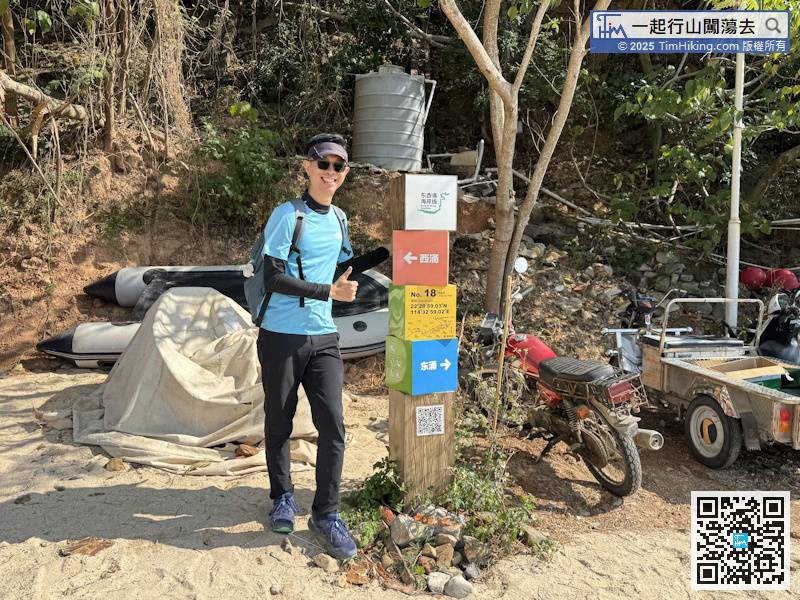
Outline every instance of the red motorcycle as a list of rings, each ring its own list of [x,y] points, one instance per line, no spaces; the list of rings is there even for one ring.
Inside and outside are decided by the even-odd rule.
[[[547,442],[537,462],[559,442],[567,443],[570,451],[581,458],[602,487],[618,497],[632,495],[641,485],[641,461],[636,445],[652,450],[659,450],[663,445],[663,437],[658,431],[638,428],[639,417],[632,416],[648,401],[638,374],[626,374],[604,362],[558,356],[539,338],[531,334],[516,332],[513,327],[513,307],[534,289],[530,287],[523,291],[518,288],[510,296],[508,335],[503,351],[506,359],[502,387],[505,402],[522,400],[528,409],[527,419],[533,430],[533,437],[545,438]],[[482,322],[478,337],[479,366],[472,371],[476,380],[497,377],[500,346],[504,333],[502,318],[493,313],[487,313]],[[514,268],[519,274],[527,270],[527,261],[519,258]]]

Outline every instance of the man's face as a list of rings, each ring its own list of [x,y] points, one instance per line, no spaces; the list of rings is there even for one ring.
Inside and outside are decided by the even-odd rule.
[[[332,154],[326,156],[321,160],[304,160],[304,166],[310,182],[310,187],[315,190],[323,191],[332,195],[341,186],[344,181],[349,169],[341,157]],[[337,172],[337,168],[342,170]]]

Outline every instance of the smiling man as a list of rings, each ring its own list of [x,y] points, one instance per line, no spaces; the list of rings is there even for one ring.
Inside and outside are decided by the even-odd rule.
[[[319,433],[316,469],[316,492],[309,521],[309,529],[324,537],[328,553],[338,559],[350,558],[356,554],[356,545],[339,516],[339,492],[345,442],[342,406],[343,369],[338,344],[339,337],[332,316],[332,300],[350,302],[354,300],[358,283],[347,279],[353,270],[351,266],[334,282],[336,266],[353,258],[344,213],[332,205],[334,195],[344,181],[349,170],[344,138],[337,134],[319,134],[310,140],[304,165],[309,187],[302,196],[301,215],[291,201],[277,207],[270,216],[264,232],[264,285],[270,296],[258,340],[258,352],[265,395],[265,428],[267,463],[273,507],[270,513],[273,532],[292,533],[299,508],[294,498],[290,472],[290,438],[297,402],[298,385],[302,384],[309,401],[313,422]],[[301,236],[295,234],[298,216],[303,220]]]

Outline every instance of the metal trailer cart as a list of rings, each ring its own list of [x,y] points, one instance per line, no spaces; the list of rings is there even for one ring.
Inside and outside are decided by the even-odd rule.
[[[743,444],[749,450],[759,450],[763,444],[779,443],[800,450],[800,366],[757,355],[758,333],[750,346],[735,338],[687,335],[675,335],[686,330],[669,329],[668,321],[673,305],[709,303],[757,303],[759,308],[757,332],[761,330],[764,313],[763,303],[758,299],[688,298],[671,300],[667,305],[660,330],[642,331],[638,335],[641,352],[641,373],[644,386],[665,405],[676,407],[685,420],[685,431],[691,452],[698,461],[712,468],[725,468],[735,463]]]

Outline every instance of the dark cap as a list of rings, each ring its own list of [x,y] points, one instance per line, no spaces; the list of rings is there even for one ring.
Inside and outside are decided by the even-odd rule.
[[[308,157],[311,160],[321,160],[330,155],[334,155],[340,157],[346,162],[348,161],[348,154],[344,147],[334,142],[321,142],[314,145],[309,148]]]

